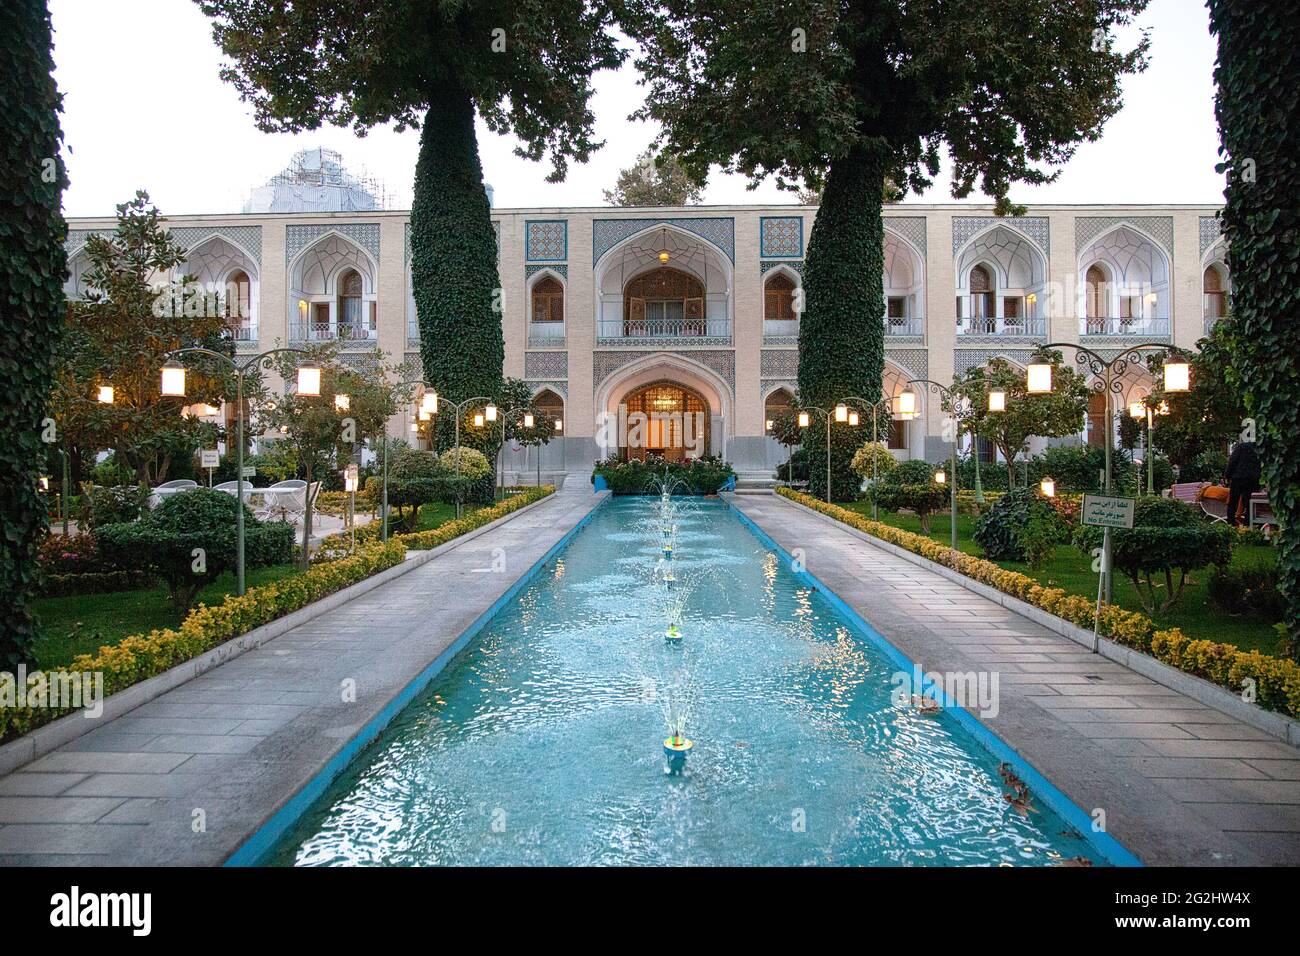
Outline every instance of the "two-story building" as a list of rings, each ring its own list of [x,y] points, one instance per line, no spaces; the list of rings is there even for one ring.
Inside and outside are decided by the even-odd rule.
[[[563,421],[562,436],[542,450],[542,474],[589,472],[592,461],[626,448],[627,411],[697,414],[705,434],[690,445],[673,426],[650,430],[650,449],[671,456],[709,450],[728,459],[743,476],[767,477],[786,454],[766,433],[766,423],[796,392],[801,275],[815,207],[787,206],[495,209],[507,375],[528,381],[537,405]],[[1107,355],[1144,341],[1191,348],[1224,309],[1231,284],[1214,206],[1036,206],[1018,218],[996,218],[988,206],[899,204],[885,210],[885,394],[897,394],[914,377],[942,382],[997,355],[1023,365],[1038,344],[1076,341]],[[240,352],[286,343],[338,339],[345,351],[378,348],[419,365],[419,332],[411,286],[408,212],[378,211],[174,216],[167,223],[189,253],[186,271],[212,289],[235,289],[239,302],[230,330]],[[918,389],[922,415],[911,422],[896,422],[888,440],[899,456],[939,460],[947,454],[940,410]],[[68,294],[83,294],[87,235],[114,228],[111,218],[70,222]],[[506,470],[534,474],[535,451],[511,450]],[[1102,397],[1096,396],[1082,440],[1101,441]],[[390,423],[391,434],[408,436],[413,407]],[[1125,391],[1139,395],[1151,384],[1135,369]]]

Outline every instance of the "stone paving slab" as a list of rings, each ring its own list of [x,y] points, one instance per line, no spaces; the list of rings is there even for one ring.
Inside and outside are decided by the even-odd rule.
[[[998,671],[1001,709],[995,718],[979,719],[1086,812],[1104,808],[1109,832],[1149,865],[1300,865],[1300,752],[1242,722],[1095,654],[957,583],[872,544],[779,496],[732,496],[729,501],[788,552],[803,549],[807,570],[833,591],[893,645],[932,672]],[[1019,658],[1027,648],[1049,660]]]
[[[187,682],[0,779],[0,865],[215,865],[223,862],[314,777],[364,727],[489,609],[602,500],[578,483],[572,492],[560,492],[402,575]],[[344,681],[355,685],[355,700],[344,700]],[[491,570],[504,556],[504,572]]]

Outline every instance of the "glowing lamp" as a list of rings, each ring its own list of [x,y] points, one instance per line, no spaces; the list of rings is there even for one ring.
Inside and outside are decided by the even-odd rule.
[[[942,485],[946,484],[947,477],[946,472],[942,469],[935,471],[934,480],[937,484]]]
[[[42,492],[48,492],[50,487],[49,482],[49,476],[39,476],[39,487]]]
[[[97,392],[97,401],[102,404],[113,404],[115,395],[115,391],[113,385],[103,385],[98,387]]]
[[[855,427],[859,425],[860,421],[860,417],[858,412],[855,410],[849,412],[848,418],[848,422],[851,427]]]
[[[307,397],[316,397],[320,396],[321,376],[321,368],[313,363],[300,365],[297,371],[297,394]]]
[[[1052,392],[1052,364],[1039,362],[1029,364],[1027,368],[1027,391],[1031,394],[1044,394]]]
[[[1006,392],[1002,390],[993,390],[988,393],[988,412],[1004,412],[1006,409]]]
[[[1131,418],[1136,420],[1145,417],[1146,413],[1146,407],[1144,403],[1135,401],[1130,403],[1128,407],[1128,413]]]
[[[1055,480],[1049,477],[1044,477],[1040,482],[1040,490],[1043,495],[1049,498],[1054,497],[1056,492]]]
[[[805,411],[800,411],[798,414],[798,426],[801,428],[805,428],[809,426],[811,421],[810,414]]]
[[[1164,385],[1164,390],[1171,393],[1186,392],[1190,390],[1190,366],[1186,361],[1179,359],[1170,362],[1166,362],[1163,367]]]
[[[161,367],[161,382],[160,391],[163,396],[176,397],[184,396],[186,389],[186,368],[175,359],[171,359]]]
[[[414,433],[418,433],[419,429],[419,425],[415,422],[411,422],[410,426],[410,431]]]
[[[530,429],[534,427],[535,423],[534,415],[530,412],[525,412],[523,419],[523,426]]]
[[[897,417],[907,420],[917,417],[917,397],[915,392],[909,391],[903,391],[895,397],[895,410]]]
[[[774,423],[772,419],[765,419],[765,431],[769,431],[769,432],[773,429]]]
[[[1028,305],[1032,306],[1036,303],[1037,299],[1037,294],[1033,292],[1029,292],[1026,297],[1026,301]]]
[[[661,264],[667,264],[670,259],[670,255],[668,251],[664,250],[658,253],[658,259]]]
[[[343,393],[339,393],[334,396],[334,405],[337,411],[348,411],[350,408],[350,395]]]
[[[846,405],[842,403],[835,405],[834,412],[834,418],[837,423],[845,423],[848,419],[848,409]]]
[[[473,418],[473,423],[474,427],[480,428],[484,426],[485,419],[483,413],[476,413]]]
[[[359,476],[358,469],[355,463],[350,463],[344,471],[344,490],[347,492],[357,492],[359,484]]]
[[[419,421],[427,421],[431,420],[431,415],[422,408],[418,411],[417,416]]]
[[[563,422],[562,418],[556,418],[554,427],[556,432],[563,432]]]
[[[429,415],[437,414],[438,410],[438,396],[435,390],[429,390],[424,393],[421,399],[420,410]]]
[[[491,422],[495,422],[497,419],[498,408],[494,404],[490,404],[485,408],[486,421]]]

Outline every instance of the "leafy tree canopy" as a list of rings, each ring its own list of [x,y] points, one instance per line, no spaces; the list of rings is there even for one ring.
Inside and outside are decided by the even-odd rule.
[[[973,366],[954,381],[952,392],[961,408],[960,427],[963,433],[976,434],[993,442],[1005,459],[1010,487],[1014,487],[1016,480],[1014,458],[1030,437],[1058,437],[1076,433],[1081,430],[1087,406],[1088,384],[1083,374],[1064,364],[1062,353],[1053,350],[1036,353],[1035,360],[1046,360],[1053,365],[1051,393],[1039,394],[1028,393],[1025,372],[1005,359],[996,356],[983,366]],[[988,392],[1000,390],[1005,393],[1005,411],[989,411]],[[945,402],[945,412],[952,408]]]
[[[563,178],[570,158],[583,163],[600,144],[592,139],[591,73],[620,65],[625,55],[607,28],[609,17],[605,4],[574,0],[533,0],[527,4],[500,0],[437,0],[421,4],[398,0],[373,0],[361,8],[352,0],[300,0],[289,5],[262,0],[196,0],[213,24],[213,37],[230,60],[221,73],[254,108],[258,127],[268,132],[300,131],[328,124],[351,127],[362,136],[370,127],[391,122],[400,130],[421,125],[424,111],[443,95],[467,93],[490,130],[518,136],[517,155],[536,162],[549,155],[555,180]]]
[[[819,189],[832,163],[864,144],[887,155],[886,174],[898,187],[919,191],[938,173],[941,148],[946,148],[953,166],[953,196],[967,197],[977,186],[997,201],[999,213],[1013,210],[1006,196],[1013,182],[1046,183],[1059,175],[1044,168],[1068,161],[1079,141],[1097,139],[1104,122],[1120,108],[1122,77],[1144,68],[1149,41],[1144,33],[1131,50],[1118,49],[1113,34],[1146,8],[1147,0],[1095,0],[1073,3],[1042,0],[628,0],[627,26],[645,47],[637,62],[650,86],[646,106],[637,114],[666,124],[665,144],[699,182],[714,162],[757,181],[774,174],[780,187]]]
[[[620,171],[614,188],[603,192],[605,202],[624,207],[696,205],[702,201],[703,187],[691,181],[674,155],[656,152],[652,147],[639,155],[636,164]]]
[[[210,426],[180,413],[184,406],[200,403],[219,406],[223,397],[234,394],[233,381],[223,363],[204,356],[187,356],[187,395],[183,398],[164,398],[160,393],[160,368],[174,349],[199,346],[233,356],[233,343],[223,335],[227,322],[220,299],[206,294],[192,278],[179,274],[187,251],[172,239],[146,192],[139,191],[133,199],[117,206],[117,226],[111,235],[89,237],[84,251],[91,264],[84,277],[89,289],[86,300],[68,303],[67,334],[62,338],[58,382],[50,403],[66,440],[91,453],[109,448],[145,482],[164,480],[173,458],[192,454]],[[113,387],[113,403],[104,405],[97,400],[99,386]]]

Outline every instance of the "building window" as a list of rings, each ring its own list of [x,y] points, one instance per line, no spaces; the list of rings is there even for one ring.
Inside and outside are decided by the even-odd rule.
[[[1217,268],[1213,265],[1206,268],[1203,277],[1204,315],[1205,319],[1217,319],[1226,316],[1226,293],[1224,289],[1223,277]]]
[[[771,430],[766,423],[770,422],[775,423],[788,416],[792,413],[793,396],[787,389],[779,388],[766,398],[764,406],[765,432],[770,434]]]
[[[340,277],[339,286],[339,326],[341,335],[345,335],[344,329],[361,330],[363,323],[362,299],[363,283],[360,274],[354,270],[349,270]]]
[[[623,458],[643,459],[649,455],[656,455],[672,461],[681,461],[708,453],[710,420],[708,404],[696,391],[671,382],[661,381],[637,389],[625,396],[621,404],[626,408],[626,431],[620,438]]]
[[[977,265],[971,269],[969,285],[972,309],[971,318],[992,318],[995,314],[994,285],[989,271],[982,265]]]
[[[907,447],[907,421],[891,419],[890,424],[888,438],[888,448],[892,450],[905,450]]]
[[[236,339],[249,339],[252,323],[251,298],[251,285],[247,273],[238,269],[230,274],[226,282],[224,305],[228,326]]]
[[[767,280],[764,287],[765,297],[764,319],[768,321],[793,321],[797,318],[794,308],[795,283],[785,273],[776,273]]]
[[[638,336],[705,335],[706,329],[703,285],[698,279],[680,270],[664,267],[637,276],[626,286],[624,294],[624,336]]]
[[[1099,266],[1094,264],[1087,269],[1085,276],[1085,319],[1098,320],[1107,318],[1109,309],[1106,272]],[[1087,331],[1104,331],[1105,323],[1089,322]]]
[[[564,289],[558,279],[548,275],[538,280],[532,288],[532,321],[536,323],[562,323],[564,319]]]

